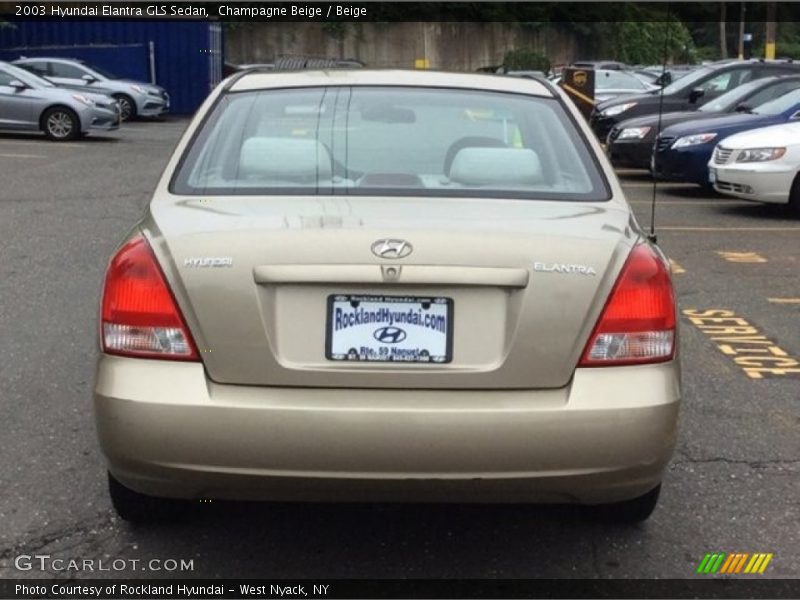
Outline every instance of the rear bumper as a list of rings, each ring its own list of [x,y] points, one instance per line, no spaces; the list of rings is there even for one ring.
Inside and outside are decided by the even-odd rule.
[[[714,187],[720,193],[744,199],[768,203],[777,203],[784,204],[788,203],[790,190],[797,173],[794,169],[761,165],[757,170],[750,166],[720,166],[713,164],[709,164],[709,168],[715,170],[715,180]]]
[[[112,473],[126,486],[143,493],[170,497],[293,500],[452,501],[477,502],[611,502],[639,496],[659,484],[674,447],[680,394],[678,363],[643,366],[577,370],[569,387],[553,390],[466,391],[284,388],[220,385],[207,380],[202,365],[102,356],[99,362],[94,396],[98,434]]]

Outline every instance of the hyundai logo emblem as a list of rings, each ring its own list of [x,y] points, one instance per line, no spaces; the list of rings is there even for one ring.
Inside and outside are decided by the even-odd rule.
[[[371,247],[373,253],[380,258],[393,259],[399,259],[410,255],[413,249],[412,245],[407,241],[400,239],[381,239],[374,242]]]
[[[401,328],[388,326],[377,329],[373,334],[374,338],[380,342],[393,344],[401,342],[407,338],[407,333]]]

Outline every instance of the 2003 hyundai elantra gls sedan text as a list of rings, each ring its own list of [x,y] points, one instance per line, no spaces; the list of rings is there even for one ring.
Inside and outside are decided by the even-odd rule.
[[[545,81],[484,75],[407,71],[333,70],[236,74],[219,85],[201,107],[169,161],[147,211],[111,258],[104,285],[100,324],[101,349],[94,392],[99,439],[109,464],[111,498],[121,517],[134,521],[162,516],[191,499],[328,500],[575,503],[600,506],[599,513],[635,522],[652,512],[675,441],[680,392],[674,297],[667,260],[639,229],[603,151],[564,94]]]

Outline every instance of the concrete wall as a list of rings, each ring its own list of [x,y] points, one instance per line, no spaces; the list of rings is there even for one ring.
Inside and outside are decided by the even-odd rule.
[[[342,29],[326,28],[324,24],[315,22],[293,23],[238,23],[225,33],[225,61],[239,64],[269,62],[279,55],[308,55],[358,59],[373,67],[414,67],[416,59],[428,58],[430,68],[472,71],[480,67],[501,64],[506,51],[517,48],[534,48],[547,55],[554,65],[568,63],[578,57],[578,42],[571,34],[553,30],[535,31],[513,23],[347,23]]]

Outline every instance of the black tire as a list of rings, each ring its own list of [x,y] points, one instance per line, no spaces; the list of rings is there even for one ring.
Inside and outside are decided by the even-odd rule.
[[[57,106],[48,109],[43,114],[40,121],[41,129],[50,140],[57,141],[71,141],[79,138],[81,134],[81,128],[80,121],[76,113],[67,107]]]
[[[657,504],[661,488],[660,484],[643,495],[633,499],[625,501],[607,504],[598,505],[589,507],[594,516],[604,521],[626,524],[634,524],[642,522],[648,519],[653,512]]]
[[[135,102],[131,97],[124,94],[114,94],[113,96],[119,103],[121,120],[126,121],[133,119],[137,116],[137,110]]]
[[[175,499],[155,497],[139,493],[125,486],[108,472],[108,484],[111,501],[114,508],[120,518],[134,524],[144,524],[162,522],[170,519],[174,519],[186,514],[189,502]]]
[[[795,178],[790,191],[787,208],[791,215],[800,219],[800,172]]]

